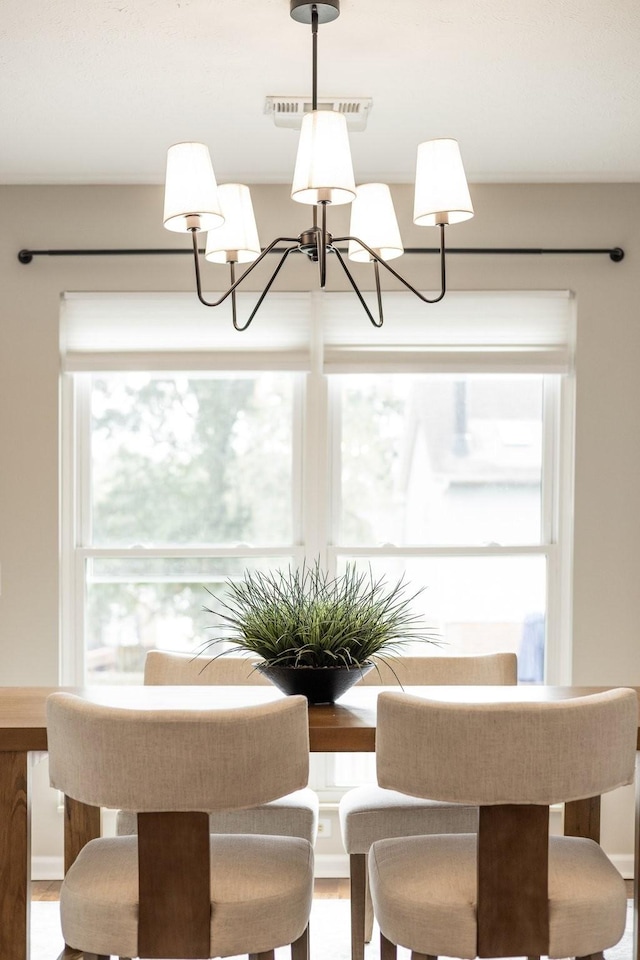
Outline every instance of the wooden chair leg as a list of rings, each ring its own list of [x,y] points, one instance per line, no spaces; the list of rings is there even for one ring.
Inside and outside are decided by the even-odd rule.
[[[309,960],[309,926],[307,926],[301,936],[291,944],[291,960]]]
[[[380,932],[380,960],[396,960],[397,956],[397,947]]]
[[[98,954],[84,952],[83,954],[84,960],[111,960],[111,957],[106,955],[96,955]],[[122,960],[126,960],[123,957]]]
[[[250,960],[274,960],[274,951],[273,950],[254,954],[248,954]]]
[[[350,900],[351,922],[351,960],[364,960],[366,897],[366,882],[367,860],[366,854],[350,854]]]
[[[371,943],[373,933],[374,913],[368,874],[368,867],[367,858],[365,858],[365,875],[364,879],[365,887],[364,924],[364,939],[365,943]]]

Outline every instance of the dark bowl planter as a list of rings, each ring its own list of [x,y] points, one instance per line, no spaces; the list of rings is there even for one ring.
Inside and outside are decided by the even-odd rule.
[[[331,667],[312,667],[308,666],[290,667],[265,664],[257,665],[257,669],[285,694],[290,695],[300,694],[306,696],[310,704],[333,703],[374,667],[372,663],[356,667],[341,666]]]

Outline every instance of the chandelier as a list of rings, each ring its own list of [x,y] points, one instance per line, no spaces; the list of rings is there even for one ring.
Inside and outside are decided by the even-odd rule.
[[[203,143],[181,142],[168,148],[163,225],[170,231],[192,233],[197,296],[203,305],[216,308],[231,296],[233,326],[240,331],[248,328],[291,252],[301,252],[318,265],[319,287],[325,289],[328,257],[334,254],[373,326],[380,327],[384,322],[379,268],[382,267],[425,303],[438,303],[446,294],[445,227],[472,218],[473,210],[457,140],[435,139],[418,144],[413,219],[415,225],[439,227],[440,294],[429,300],[387,263],[404,252],[389,187],[381,182],[355,185],[345,116],[338,112],[318,109],[317,80],[317,52],[318,24],[334,21],[340,14],[339,0],[289,0],[292,19],[312,26],[312,109],[303,118],[291,192],[293,201],[313,206],[313,224],[297,237],[278,236],[261,250],[248,186],[235,183],[217,184],[208,149]],[[282,254],[248,319],[242,325],[237,318],[236,291],[256,267],[272,251]],[[202,291],[198,234],[206,232],[205,260],[230,264],[230,286],[217,301],[206,301]],[[377,303],[377,316],[371,312],[342,254],[346,252],[349,260],[372,263]],[[350,231],[348,236],[333,237],[327,228],[327,206],[351,203]],[[236,264],[250,264],[237,279]]]

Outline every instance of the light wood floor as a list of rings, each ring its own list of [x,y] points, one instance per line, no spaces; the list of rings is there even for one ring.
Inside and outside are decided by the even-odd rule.
[[[324,899],[349,899],[349,879],[316,879],[314,887],[314,897]],[[32,881],[31,888],[33,901],[55,901],[59,899],[61,881]]]

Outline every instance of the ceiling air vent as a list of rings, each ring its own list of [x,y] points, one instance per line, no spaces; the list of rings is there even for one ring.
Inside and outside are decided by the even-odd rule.
[[[290,128],[300,128],[304,114],[310,112],[312,107],[310,98],[300,97],[268,96],[265,101],[264,113],[272,115],[276,126]],[[372,106],[372,98],[318,98],[318,109],[338,112],[344,114],[349,129],[355,131],[365,130],[368,116]]]

